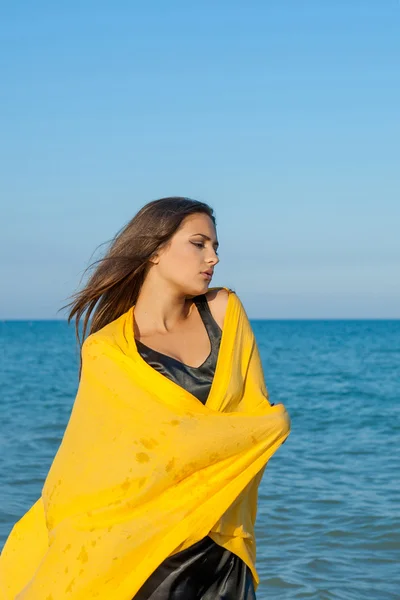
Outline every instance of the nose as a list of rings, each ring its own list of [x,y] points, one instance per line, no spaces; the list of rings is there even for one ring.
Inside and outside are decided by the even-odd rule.
[[[208,262],[213,265],[217,264],[219,261],[220,259],[214,249],[210,257]]]

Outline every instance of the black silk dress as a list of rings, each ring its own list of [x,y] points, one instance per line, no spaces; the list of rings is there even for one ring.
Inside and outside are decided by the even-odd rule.
[[[211,537],[207,536],[191,546],[168,557],[162,562],[138,591],[133,600],[256,600],[251,570],[240,557],[214,542]],[[136,339],[137,350],[145,361],[151,366],[198,398],[202,403],[206,403],[214,374],[221,337],[221,330],[211,314],[205,294],[193,298],[205,326],[211,343],[211,352],[202,365],[196,368],[188,366],[180,361],[152,349]]]

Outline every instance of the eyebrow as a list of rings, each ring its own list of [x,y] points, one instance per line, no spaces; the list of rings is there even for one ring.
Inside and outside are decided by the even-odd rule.
[[[194,235],[199,235],[205,239],[211,241],[211,238],[208,236],[202,233],[197,233],[195,234],[191,234]],[[214,245],[215,247],[219,247],[219,242],[215,242]]]

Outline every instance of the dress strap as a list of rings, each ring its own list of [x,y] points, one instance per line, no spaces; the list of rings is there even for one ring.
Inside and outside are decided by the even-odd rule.
[[[210,339],[211,345],[213,349],[218,347],[221,339],[222,330],[218,324],[215,320],[210,310],[209,304],[205,294],[201,294],[193,299],[199,311],[201,317],[205,326]]]

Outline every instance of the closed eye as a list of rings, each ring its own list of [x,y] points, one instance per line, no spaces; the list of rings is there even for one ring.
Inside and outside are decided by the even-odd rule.
[[[194,242],[190,242],[193,244],[198,247],[203,248],[206,246],[202,243]],[[214,249],[216,254],[218,255],[218,249],[216,248]]]

